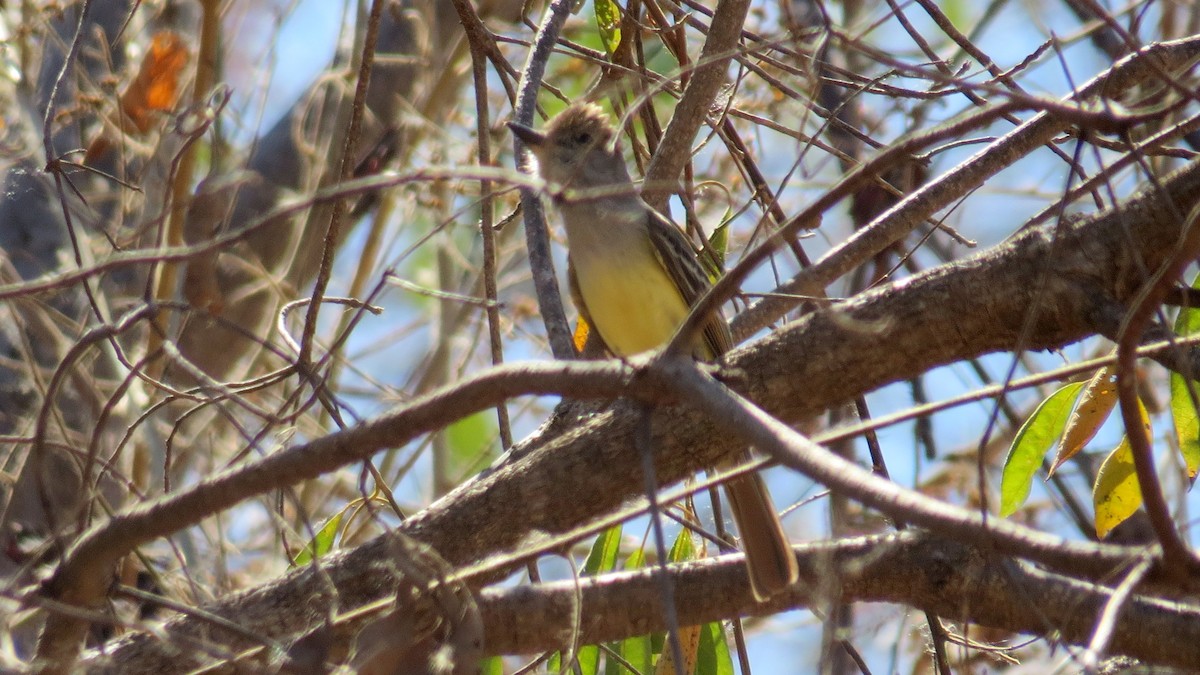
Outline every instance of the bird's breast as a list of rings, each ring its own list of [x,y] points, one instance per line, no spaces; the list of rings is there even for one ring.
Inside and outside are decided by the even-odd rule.
[[[609,242],[601,246],[610,250],[599,256],[578,251],[572,242],[572,254],[579,291],[588,313],[604,341],[617,355],[628,356],[655,349],[671,338],[688,314],[689,308],[674,283],[650,249],[647,240],[621,248]]]

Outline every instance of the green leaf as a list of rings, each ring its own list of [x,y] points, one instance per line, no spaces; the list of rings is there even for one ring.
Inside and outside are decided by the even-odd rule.
[[[616,565],[619,552],[622,534],[622,524],[617,524],[597,537],[590,551],[584,567],[584,575],[593,576],[616,569]]]
[[[712,253],[716,260],[718,270],[718,274],[724,267],[728,246],[728,235],[731,222],[731,214],[728,209],[721,223],[716,227],[708,239],[708,248]]]
[[[957,27],[970,26],[971,21],[968,9],[971,6],[959,0],[942,0],[938,4],[942,11],[953,25]]]
[[[621,19],[620,8],[614,0],[594,0],[593,4],[597,28],[602,42],[609,56],[615,52],[621,41],[621,32],[620,27]]]
[[[690,530],[684,527],[680,532],[672,546],[667,558],[669,562],[682,562],[694,560],[696,554],[694,541]]]
[[[1062,434],[1076,398],[1085,383],[1077,382],[1062,387],[1042,402],[1018,432],[1011,446],[1002,474],[1000,516],[1006,517],[1016,512],[1024,503],[1028,496],[1034,476],[1049,449]]]
[[[724,261],[728,244],[728,228],[731,221],[727,219],[715,229],[705,245],[699,252],[697,258],[710,282],[715,284],[724,273]]]
[[[1187,307],[1185,306],[1180,311],[1176,319],[1174,328],[1176,333],[1183,336],[1188,336],[1193,335],[1200,331],[1200,308]],[[1191,288],[1196,289],[1200,289],[1200,274],[1196,275],[1191,284]]]
[[[655,656],[661,648],[661,636],[657,651],[654,645],[654,636],[643,635],[631,637],[609,645],[611,649],[635,667],[639,673],[652,673]],[[630,554],[622,566],[624,570],[634,570],[642,568],[645,563],[645,550],[639,547]],[[606,659],[606,675],[636,675],[614,659]]]
[[[714,230],[708,241],[710,247],[716,257],[722,266],[727,252],[728,242],[728,230],[731,221],[727,220],[714,229]]]
[[[292,563],[293,568],[306,565],[328,553],[332,548],[345,511],[339,511],[330,518],[315,534],[313,538],[295,557]]]
[[[579,648],[576,661],[578,668],[575,672],[585,675],[598,675],[599,671],[600,657],[600,650],[598,646],[594,645],[584,645]]]
[[[637,673],[653,673],[654,653],[652,637],[648,635],[631,637],[609,645],[614,652],[637,669]],[[606,659],[605,675],[637,675],[615,659]]]
[[[498,434],[494,410],[484,410],[460,419],[447,427],[445,432],[449,456],[450,475],[454,476],[463,474],[494,457],[497,446],[496,439]]]
[[[680,626],[679,633],[681,652],[684,660],[684,664],[674,664],[671,651],[660,652],[659,661],[656,665],[656,672],[674,672],[679,668],[686,672],[698,672],[696,665],[699,652],[703,637],[703,626]],[[681,562],[695,560],[698,553],[691,530],[685,526],[679,533],[668,555],[668,561],[673,562]],[[660,650],[667,649],[664,633],[664,640]]]
[[[1188,390],[1186,380],[1176,372],[1170,375],[1170,406],[1172,421],[1180,451],[1185,463],[1189,479],[1194,482],[1200,469],[1200,416]],[[1200,382],[1192,381],[1194,391],[1200,392]]]
[[[599,535],[593,543],[583,570],[584,576],[594,576],[616,569],[622,534],[622,526],[617,524]],[[577,657],[580,672],[584,675],[597,675],[601,661],[601,652],[598,646],[592,645],[585,645],[579,649]]]
[[[1181,454],[1187,468],[1189,479],[1195,481],[1200,465],[1200,415],[1189,391],[1185,379],[1177,373],[1172,373],[1170,377],[1170,407],[1173,425]],[[1175,333],[1181,336],[1191,336],[1200,332],[1200,308],[1183,307],[1175,320]],[[1195,289],[1200,289],[1200,274],[1198,274],[1190,286]],[[1193,381],[1193,391],[1200,392],[1200,381]]]
[[[712,622],[703,626],[701,630],[699,647],[697,652],[696,675],[733,675],[734,671],[726,636],[721,622]]]
[[[482,659],[479,665],[477,672],[481,675],[504,675],[503,661],[501,657],[497,656],[493,656]]]

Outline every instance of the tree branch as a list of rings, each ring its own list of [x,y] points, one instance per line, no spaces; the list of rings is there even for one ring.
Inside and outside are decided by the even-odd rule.
[[[681,624],[692,625],[737,616],[767,616],[790,608],[818,606],[833,597],[843,602],[887,602],[912,606],[957,620],[1035,634],[1055,631],[1065,643],[1087,644],[1097,619],[1117,590],[1034,569],[1026,564],[954,540],[919,532],[895,534],[795,546],[802,579],[791,591],[762,604],[753,603],[740,556],[723,556],[671,567]],[[559,629],[576,616],[583,617],[581,644],[596,644],[665,629],[659,591],[650,569],[528,586],[486,588],[478,594],[478,603],[487,633],[487,650],[493,654],[534,653],[561,648]],[[1114,626],[1109,649],[1151,662],[1184,667],[1200,662],[1200,607],[1138,595],[1128,597]]]
[[[1096,333],[1097,300],[1124,302],[1132,298],[1144,277],[1137,260],[1154,267],[1173,251],[1181,228],[1168,214],[1189,209],[1200,197],[1200,163],[1193,163],[1161,181],[1162,190],[1145,190],[1119,207],[1073,224],[1061,224],[1055,244],[1053,227],[1032,228],[1004,244],[964,262],[932,270],[893,287],[878,288],[787,325],[767,337],[729,355],[737,390],[784,423],[792,423],[847,398],[961,359],[1013,348],[1021,338],[1028,349],[1058,348]],[[430,545],[451,564],[462,565],[499,551],[520,549],[533,537],[565,533],[637,495],[641,481],[633,438],[637,417],[626,404],[619,403],[557,436],[527,439],[520,461],[501,466],[464,485],[400,526],[398,530]],[[387,594],[396,582],[372,563],[386,556],[382,538],[323,560],[322,575],[307,567],[270,584],[224,598],[207,609],[266,635],[280,636],[320,617],[292,610],[284,619],[266,610],[275,607],[308,607],[333,583],[341,607],[356,607]],[[743,441],[728,434],[710,415],[676,407],[657,410],[654,421],[658,478],[664,483],[676,481],[741,449]],[[989,530],[1017,533],[1031,543],[1020,551],[1054,563],[1063,571],[1101,573],[1135,552],[1112,546],[1069,541],[991,520]],[[149,654],[168,646],[172,640],[141,635],[108,646],[114,654],[131,648]],[[204,635],[207,628],[185,616],[167,625],[167,634]],[[942,513],[977,522],[980,517],[940,503]],[[1027,281],[1038,273],[1049,275],[1040,298]],[[1029,335],[1017,335],[1029,311],[1037,312]],[[920,496],[905,492],[905,508]]]

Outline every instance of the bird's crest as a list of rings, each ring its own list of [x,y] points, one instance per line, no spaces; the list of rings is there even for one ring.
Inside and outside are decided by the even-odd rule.
[[[607,114],[597,105],[590,103],[583,103],[572,105],[553,119],[545,131],[548,141],[579,145],[603,145],[612,140],[615,135],[615,130],[611,124]]]

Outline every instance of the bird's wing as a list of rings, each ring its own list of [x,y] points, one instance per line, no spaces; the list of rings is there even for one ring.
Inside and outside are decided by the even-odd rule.
[[[696,249],[679,229],[662,215],[647,207],[649,238],[655,255],[663,266],[689,306],[694,306],[711,285],[708,278],[696,257]],[[715,359],[733,348],[733,339],[722,312],[718,307],[708,316],[703,328],[704,346],[709,353],[697,355],[709,360]]]

